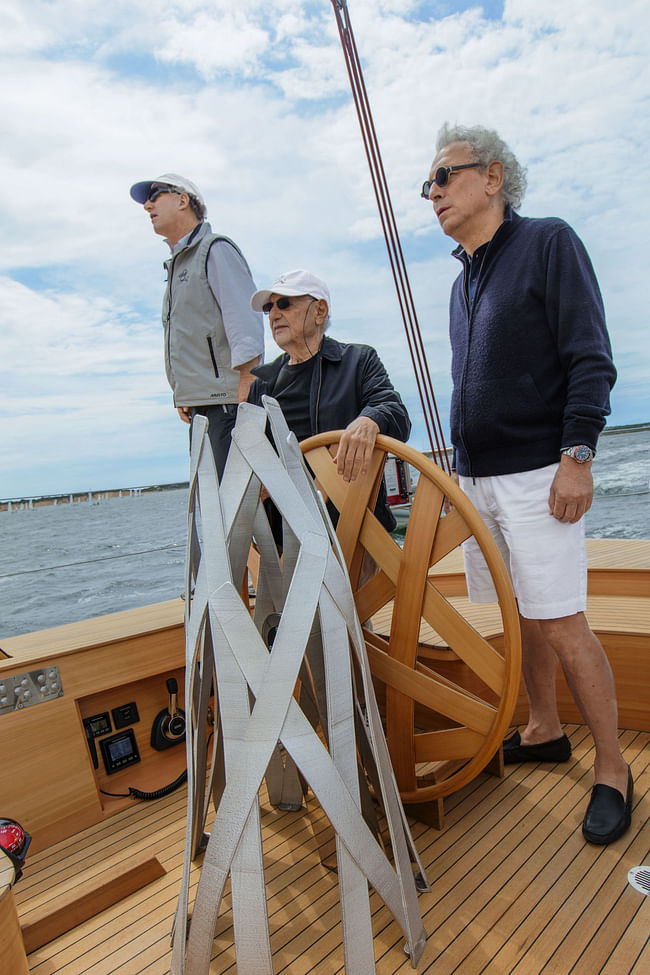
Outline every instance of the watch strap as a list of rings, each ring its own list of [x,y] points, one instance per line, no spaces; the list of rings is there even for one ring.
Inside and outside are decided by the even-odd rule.
[[[571,457],[578,463],[585,463],[593,460],[595,456],[595,451],[587,445],[575,445],[564,448],[561,448],[561,453]]]

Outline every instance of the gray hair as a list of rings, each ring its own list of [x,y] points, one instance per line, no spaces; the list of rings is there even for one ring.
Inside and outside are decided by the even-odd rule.
[[[190,206],[198,220],[204,220],[207,215],[207,209],[203,203],[198,198],[192,194],[188,194]]]
[[[513,153],[496,131],[480,126],[471,127],[456,125],[452,126],[445,122],[438,134],[436,142],[436,151],[439,152],[448,145],[455,142],[464,142],[470,145],[474,161],[479,162],[482,167],[486,167],[490,162],[497,161],[502,162],[504,169],[503,187],[501,191],[504,202],[516,210],[520,207],[527,187],[526,168],[521,166]]]

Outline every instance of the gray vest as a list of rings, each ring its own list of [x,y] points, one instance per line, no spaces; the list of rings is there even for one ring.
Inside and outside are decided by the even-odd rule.
[[[179,406],[197,406],[221,403],[236,403],[240,373],[231,368],[231,356],[220,307],[209,285],[206,267],[210,247],[216,240],[225,240],[241,253],[230,239],[218,234],[213,234],[209,223],[203,221],[183,248],[166,261],[167,283],[163,301],[162,318],[164,331],[166,375],[174,394],[174,405]]]

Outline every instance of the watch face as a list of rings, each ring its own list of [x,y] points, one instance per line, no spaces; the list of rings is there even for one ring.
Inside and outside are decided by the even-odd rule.
[[[574,448],[574,459],[579,462],[582,463],[592,460],[593,455],[592,451],[588,446],[582,445]]]

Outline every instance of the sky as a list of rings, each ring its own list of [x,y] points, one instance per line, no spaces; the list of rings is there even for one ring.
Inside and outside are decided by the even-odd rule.
[[[329,282],[333,337],[375,345],[415,422],[410,442],[421,450],[428,446],[387,256],[330,0],[209,0],[0,0],[0,96],[2,127],[0,191],[3,237],[0,253],[0,500],[185,481],[188,473],[187,427],[178,419],[164,373],[160,309],[166,246],[129,194],[131,183],[172,171],[186,175],[201,187],[213,229],[231,236],[244,251],[259,287],[268,286],[281,271],[305,266]],[[611,425],[650,421],[647,270],[650,169],[650,9],[644,0],[511,0],[477,3],[448,0],[349,0],[349,7],[443,427],[448,437],[449,371],[447,296],[459,267],[420,190],[435,155],[435,135],[444,122],[495,127],[528,169],[528,192],[520,212],[529,216],[562,216],[586,243],[601,285],[619,378],[612,397]],[[265,358],[279,354],[269,336]]]

